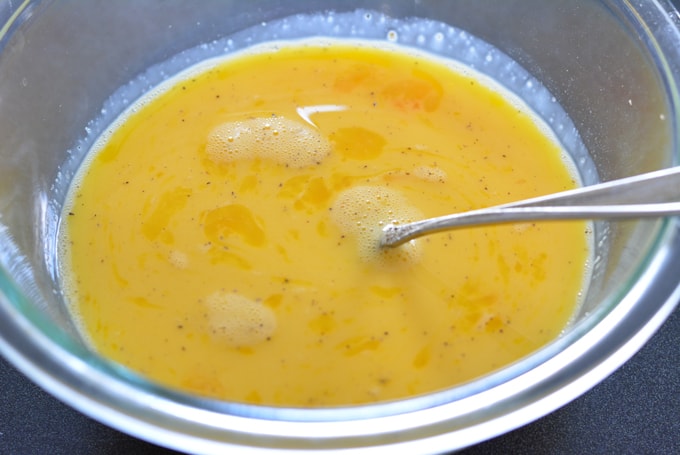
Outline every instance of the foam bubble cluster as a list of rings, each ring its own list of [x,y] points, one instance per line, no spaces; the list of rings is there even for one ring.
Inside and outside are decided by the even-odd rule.
[[[447,173],[443,170],[435,167],[429,166],[419,166],[414,169],[413,174],[418,178],[425,181],[432,182],[445,183],[448,179]]]
[[[272,336],[276,329],[277,323],[275,314],[269,307],[259,302],[255,301],[236,293],[215,292],[206,299],[208,309],[209,325],[211,332],[217,337],[223,340],[229,345],[235,347],[250,347],[265,341]]]
[[[390,223],[398,224],[415,221],[423,218],[421,212],[409,203],[402,193],[386,187],[378,186],[356,186],[343,191],[339,194],[332,207],[332,216],[334,221],[344,233],[356,237],[359,249],[359,254],[362,260],[396,264],[411,264],[417,262],[420,258],[420,250],[416,241],[409,242],[396,248],[384,249],[380,247],[379,241],[383,227]]]
[[[206,152],[210,160],[219,163],[225,163],[243,159],[249,159],[260,158],[267,159],[296,168],[301,168],[320,163],[331,151],[331,145],[328,139],[312,126],[280,116],[256,118],[223,123],[212,130],[208,137]]]
[[[168,258],[169,262],[175,267],[179,269],[186,269],[189,264],[189,260],[187,254],[179,250],[173,250],[169,252]]]

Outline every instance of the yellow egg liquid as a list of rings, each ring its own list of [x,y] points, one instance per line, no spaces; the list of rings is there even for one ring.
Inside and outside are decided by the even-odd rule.
[[[87,337],[99,353],[165,385],[200,395],[238,402],[311,407],[364,403],[408,397],[460,384],[513,362],[557,338],[578,306],[590,249],[587,224],[580,222],[528,223],[467,229],[428,236],[387,251],[376,246],[381,225],[474,209],[572,188],[578,183],[560,148],[524,107],[473,75],[438,60],[366,43],[305,41],[241,54],[180,78],[172,86],[147,99],[117,123],[100,147],[92,152],[73,185],[64,210],[61,257],[67,295]]]

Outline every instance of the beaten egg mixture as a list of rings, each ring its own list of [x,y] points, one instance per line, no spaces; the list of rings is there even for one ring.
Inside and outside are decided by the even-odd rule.
[[[207,397],[258,404],[312,407],[363,403],[408,397],[460,384],[511,363],[558,337],[577,307],[586,276],[589,247],[586,222],[528,223],[468,229],[426,236],[395,249],[378,248],[381,226],[484,207],[577,187],[578,181],[562,150],[528,110],[492,84],[448,62],[365,43],[309,41],[246,52],[178,78],[169,88],[149,97],[116,122],[98,148],[92,151],[73,185],[65,207],[61,251],[66,293],[88,339],[99,353],[165,385]]]

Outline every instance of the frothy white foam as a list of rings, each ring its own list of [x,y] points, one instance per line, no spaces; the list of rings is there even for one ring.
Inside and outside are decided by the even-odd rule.
[[[418,166],[414,169],[413,174],[418,178],[425,181],[432,182],[445,183],[448,179],[448,174],[443,170],[435,167],[429,166]]]
[[[421,212],[416,208],[398,191],[383,186],[357,186],[341,192],[332,206],[332,214],[333,220],[345,234],[356,237],[361,259],[367,262],[377,261],[386,264],[412,264],[419,261],[421,254],[417,241],[409,242],[397,248],[385,249],[381,248],[379,244],[382,228],[389,223],[397,224],[415,221],[423,218]]]
[[[265,341],[273,335],[277,326],[276,316],[270,308],[263,304],[236,293],[217,292],[210,295],[205,301],[208,308],[209,327],[214,336],[224,341],[229,345],[235,347],[250,347]]]
[[[168,255],[168,259],[171,264],[175,267],[182,270],[187,268],[189,264],[189,260],[187,254],[179,250],[172,250]]]
[[[276,116],[262,118],[255,118],[224,123],[213,129],[209,135],[206,150],[209,159],[217,163],[225,163],[243,159],[264,158],[296,168],[306,167],[320,163],[331,151],[331,143],[316,129],[303,123],[287,118]]]

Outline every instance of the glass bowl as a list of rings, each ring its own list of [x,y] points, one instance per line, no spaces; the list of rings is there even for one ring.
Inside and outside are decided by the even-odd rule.
[[[386,18],[387,24],[366,30],[368,39],[387,39],[386,29],[418,18],[437,21],[461,61],[497,79],[520,96],[531,95],[532,105],[573,155],[586,185],[676,165],[680,159],[680,18],[670,1],[595,1],[545,2],[541,0],[409,1],[203,1],[157,0],[112,2],[93,0],[87,2],[33,1],[0,4],[0,186],[0,352],[41,387],[78,410],[110,426],[159,445],[195,453],[221,453],[230,448],[308,451],[343,449],[354,452],[405,449],[412,453],[431,453],[459,449],[512,430],[557,409],[594,386],[634,354],[664,321],[679,300],[680,226],[677,219],[595,223],[595,251],[592,277],[582,308],[560,338],[520,361],[460,386],[407,399],[369,405],[313,409],[283,408],[240,404],[200,398],[161,387],[98,355],[84,343],[68,313],[61,290],[55,258],[57,223],[68,185],[96,133],[100,132],[140,94],[196,59],[198,49],[219,55],[246,43],[249,31],[297,14],[324,18],[355,14],[357,8]],[[488,64],[491,51],[513,63],[503,66]],[[291,38],[318,33],[300,25],[291,31]]]

